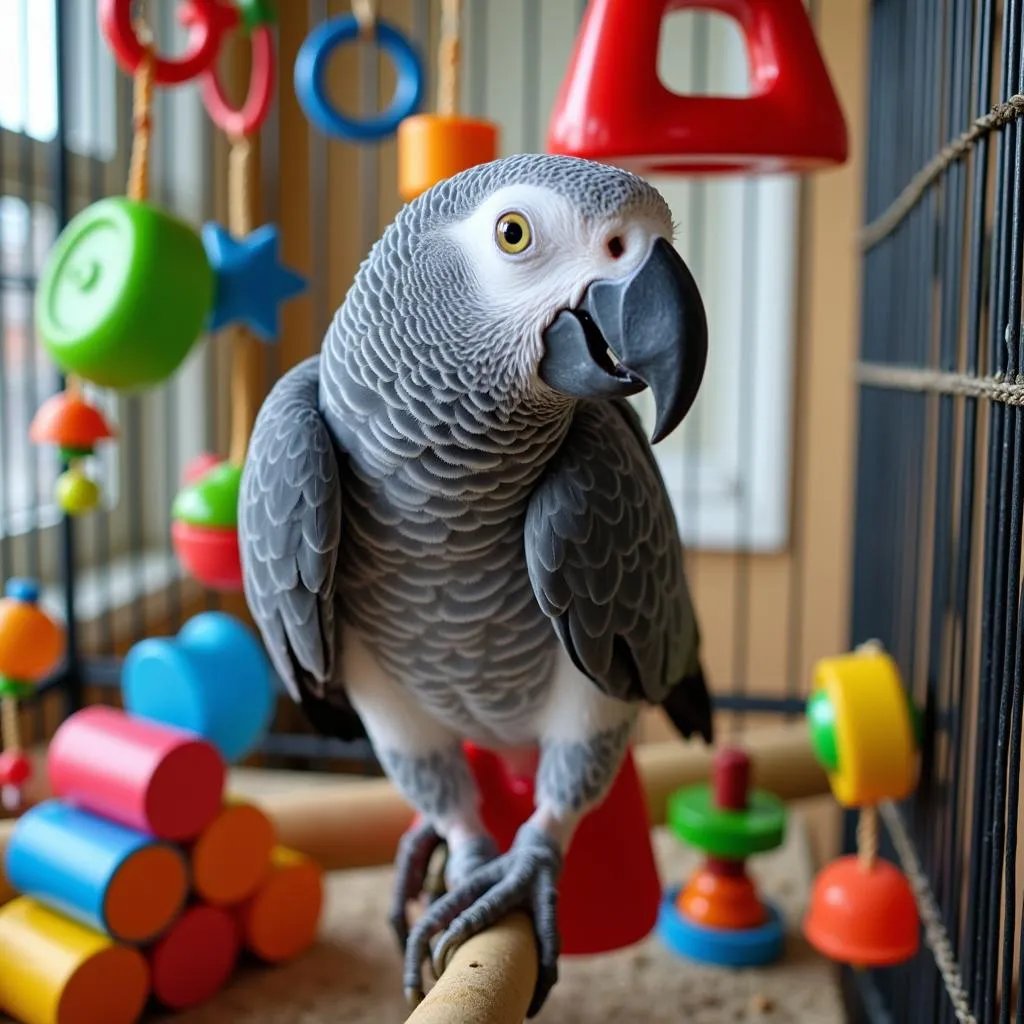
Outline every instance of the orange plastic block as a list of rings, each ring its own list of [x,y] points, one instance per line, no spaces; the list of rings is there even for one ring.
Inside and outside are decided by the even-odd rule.
[[[644,176],[677,173],[757,173],[802,172],[847,161],[848,141],[844,116],[801,0],[594,0],[587,9],[550,121],[547,145],[549,152],[595,159],[622,166]],[[667,13],[685,9],[712,11],[732,17],[740,25],[749,58],[751,95],[743,97],[676,94],[659,79],[657,64],[662,24]]]
[[[661,889],[650,837],[650,825],[643,793],[631,753],[627,753],[624,763],[605,800],[582,819],[569,848],[559,889],[558,915],[563,955],[582,955],[600,953],[625,947],[646,938],[657,922]],[[509,849],[518,829],[534,811],[533,777],[514,777],[498,755],[466,743],[465,748],[481,794],[481,811],[484,823],[502,851]]]
[[[768,915],[750,878],[742,871],[724,873],[706,865],[694,874],[677,899],[677,909],[689,920],[702,926],[729,929],[742,929],[758,927],[767,921]]]
[[[494,160],[498,153],[498,126],[485,120],[429,114],[421,114],[403,119],[397,131],[399,191],[404,202],[408,202],[437,183],[471,167]]]
[[[243,944],[247,950],[268,963],[279,963],[292,959],[315,942],[323,900],[323,884],[322,871],[316,863],[302,854],[278,846],[273,851],[271,871],[254,894],[237,909],[237,917],[241,925]]]
[[[913,957],[919,948],[919,918],[912,890],[905,876],[896,866],[885,860],[877,860],[870,869],[865,869],[856,856],[850,855],[839,859],[826,866],[816,878],[803,928],[807,940],[821,953],[834,961],[858,967],[882,967],[898,964]]]

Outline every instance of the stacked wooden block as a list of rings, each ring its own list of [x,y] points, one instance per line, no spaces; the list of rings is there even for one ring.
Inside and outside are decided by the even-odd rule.
[[[112,708],[91,705],[65,720],[51,743],[47,765],[54,797],[26,812],[15,827],[6,852],[6,876],[20,895],[0,910],[0,1010],[25,1024],[135,1024],[152,1001],[169,1010],[181,1010],[207,1001],[228,982],[244,954],[274,964],[295,957],[315,940],[323,896],[321,869],[306,857],[277,845],[273,824],[256,806],[234,799],[225,790],[227,765],[218,747],[200,734]]]

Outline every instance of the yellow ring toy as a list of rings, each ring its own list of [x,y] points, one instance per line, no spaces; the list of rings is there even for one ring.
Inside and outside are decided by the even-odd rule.
[[[847,809],[905,798],[913,789],[916,781],[916,757],[919,747],[919,721],[894,660],[884,652],[869,650],[821,660],[816,665],[807,711],[815,754],[826,771],[835,799]]]

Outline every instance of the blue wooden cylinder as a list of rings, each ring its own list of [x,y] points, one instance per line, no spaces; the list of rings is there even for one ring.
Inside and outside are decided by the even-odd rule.
[[[32,807],[18,820],[7,845],[4,865],[9,882],[17,891],[74,920],[125,943],[147,943],[162,933],[180,913],[188,894],[188,872],[186,858],[176,847],[54,799]]]

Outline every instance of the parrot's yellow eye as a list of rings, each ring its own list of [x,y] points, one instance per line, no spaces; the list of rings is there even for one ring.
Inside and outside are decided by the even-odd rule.
[[[521,253],[527,249],[531,243],[532,235],[529,223],[523,215],[515,212],[509,212],[502,215],[498,220],[496,225],[495,234],[497,244],[502,251],[506,253],[516,255]]]

